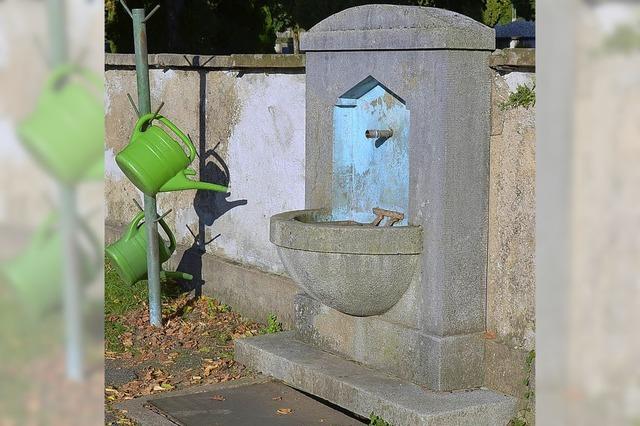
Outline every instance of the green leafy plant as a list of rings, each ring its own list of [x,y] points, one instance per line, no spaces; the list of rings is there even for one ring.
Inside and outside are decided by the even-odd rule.
[[[535,84],[531,87],[524,85],[519,84],[516,89],[516,91],[511,93],[505,102],[500,103],[500,109],[505,110],[512,109],[518,107],[523,107],[527,109],[535,105],[536,101]]]
[[[509,0],[486,0],[486,6],[482,13],[482,19],[485,24],[492,27],[498,24],[504,24],[510,22],[512,19],[512,2]]]
[[[231,312],[231,308],[230,306],[223,303],[219,303],[215,300],[210,298],[206,298],[207,302],[208,310],[208,312],[210,316],[214,316],[218,313],[226,313]]]
[[[392,426],[392,425],[379,416],[375,414],[372,412],[369,419],[370,421],[369,425],[372,426]]]
[[[532,411],[531,405],[536,393],[531,386],[531,380],[535,358],[535,350],[531,350],[527,355],[525,362],[525,377],[522,382],[525,386],[525,390],[523,397],[524,404],[515,417],[510,421],[509,426],[528,426],[531,424],[528,420]]]
[[[265,327],[261,330],[262,334],[272,334],[283,331],[282,323],[279,322],[277,316],[273,313],[268,316],[267,321],[267,326]]]
[[[232,339],[232,337],[229,333],[223,332],[219,334],[218,334],[216,338],[219,345],[224,346]]]

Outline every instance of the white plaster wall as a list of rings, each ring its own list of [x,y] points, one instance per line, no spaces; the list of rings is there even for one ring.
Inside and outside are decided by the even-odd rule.
[[[230,171],[230,193],[223,199],[229,203],[246,199],[246,204],[233,207],[205,228],[206,240],[221,235],[205,247],[208,252],[273,273],[285,273],[274,246],[269,242],[269,220],[272,215],[284,211],[304,208],[304,183],[305,75],[296,73],[266,73],[260,70],[249,72],[222,70],[202,72],[195,71],[151,70],[152,109],[162,100],[166,103],[162,112],[185,132],[190,134],[197,148],[200,140],[200,93],[205,83],[205,150],[215,148]],[[126,96],[126,92],[135,93],[135,74],[129,70],[109,70],[106,74],[106,128],[105,167],[107,224],[122,225],[131,220],[137,209],[130,198],[142,199],[142,195],[123,175],[115,162],[115,156],[126,144],[135,123]],[[198,233],[199,218],[194,206],[196,190],[158,194],[159,211],[174,210],[166,219],[181,245],[191,246],[194,240],[187,227]],[[198,171],[198,159],[190,165]]]
[[[238,79],[237,96],[241,100],[238,121],[232,131],[228,148],[228,166],[231,171],[231,199],[246,199],[248,204],[232,209],[215,222],[214,228],[223,235],[215,241],[217,250],[230,258],[250,264],[272,272],[284,272],[274,245],[269,242],[269,219],[271,215],[285,211],[304,208],[304,153],[305,117],[304,99],[305,93],[304,76],[287,74],[277,75],[247,74]]]

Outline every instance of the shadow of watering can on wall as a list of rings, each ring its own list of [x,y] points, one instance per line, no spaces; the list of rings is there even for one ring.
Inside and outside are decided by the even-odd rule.
[[[125,234],[116,242],[108,246],[105,250],[108,257],[125,283],[131,285],[146,278],[147,274],[147,240],[146,229],[144,221],[144,212],[139,212],[134,218],[130,224]],[[160,218],[159,223],[168,238],[168,242],[159,237],[159,257],[160,263],[167,261],[175,251],[176,245],[175,237],[164,220]],[[185,274],[180,272],[172,272],[162,271],[164,277],[177,278],[189,280],[192,278],[189,274]]]
[[[91,72],[69,64],[56,69],[48,79],[39,98],[36,110],[18,126],[18,134],[23,144],[42,166],[57,179],[67,183],[74,183],[89,179],[103,179],[102,164],[104,160],[104,109],[103,86],[101,79]]]
[[[63,265],[65,256],[61,234],[57,228],[59,213],[52,213],[40,226],[30,240],[27,246],[19,256],[10,260],[0,267],[0,273],[13,289],[19,301],[23,304],[26,311],[35,316],[40,316],[62,301],[62,290],[64,279]],[[85,222],[80,219],[78,232],[84,237],[84,245],[77,240],[78,248],[78,263],[81,273],[81,281],[88,284],[102,268],[102,249],[96,237]]]
[[[184,133],[165,117],[151,113],[140,117],[135,126],[130,142],[116,157],[116,163],[133,184],[145,194],[152,196],[160,192],[164,192],[194,189],[209,190],[221,192],[227,192],[228,188],[224,186],[210,183],[190,180],[187,176],[193,176],[197,172],[187,167],[195,159],[196,149],[192,142]],[[151,124],[152,120],[157,120],[168,128],[179,138],[178,142],[161,127]],[[183,150],[186,146],[188,153]]]

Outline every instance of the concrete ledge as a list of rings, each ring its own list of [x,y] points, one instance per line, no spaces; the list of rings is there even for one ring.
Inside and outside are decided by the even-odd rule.
[[[396,426],[408,425],[415,426],[425,425],[434,426],[462,425],[487,426],[506,425],[515,413],[516,402],[514,398],[483,389],[453,392],[434,392],[428,391],[410,382],[388,376],[337,356],[319,350],[295,340],[291,332],[236,340],[236,360],[251,368],[281,380],[290,385],[329,401],[357,414],[367,417],[373,412]]]
[[[154,68],[176,68],[199,69],[278,69],[282,68],[291,69],[305,69],[305,55],[299,54],[244,54],[222,55],[196,55],[168,54],[152,54],[148,55],[149,67]],[[105,69],[126,68],[135,68],[135,59],[134,54],[117,54],[105,53]]]
[[[162,54],[149,54],[149,64],[151,68],[219,69],[292,69],[303,73],[306,63],[306,54],[245,54],[223,55],[201,55],[191,54],[187,55],[162,53]],[[490,66],[495,69],[507,71],[522,69],[529,71],[535,71],[535,49],[531,48],[497,49],[490,55]],[[134,68],[135,62],[133,54],[119,54],[105,53],[105,69]]]
[[[518,70],[531,72],[535,71],[535,48],[510,48],[508,49],[499,49],[493,52],[490,57],[489,63],[492,68],[502,71],[513,71]]]

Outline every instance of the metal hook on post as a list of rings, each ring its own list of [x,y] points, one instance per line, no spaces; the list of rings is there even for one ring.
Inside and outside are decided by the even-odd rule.
[[[124,8],[131,18],[132,19],[133,19],[133,15],[131,11],[127,5],[126,4],[124,0],[120,0],[120,3]]]
[[[154,113],[153,116],[152,120],[155,119],[163,107],[164,106],[164,102],[161,102],[160,104]]]
[[[148,20],[160,9],[160,5],[159,4],[154,7],[150,13],[145,16],[144,17],[141,22],[144,23]],[[127,5],[124,0],[120,0],[120,3],[124,8],[132,20],[133,18],[133,14],[131,10]]]
[[[134,198],[135,199],[132,199],[134,203],[140,210],[140,211],[144,211],[143,207],[140,205],[138,201]]]
[[[155,221],[156,223],[160,221],[165,217],[172,212],[172,209],[170,209],[158,217]]]
[[[139,119],[141,115],[137,107],[130,94],[128,92],[127,95],[128,99],[136,114]]]
[[[159,10],[160,6],[159,4],[155,6],[155,7],[150,13],[146,15],[142,22],[146,22],[148,20]]]

